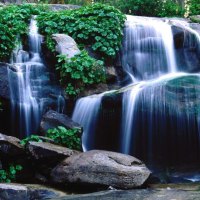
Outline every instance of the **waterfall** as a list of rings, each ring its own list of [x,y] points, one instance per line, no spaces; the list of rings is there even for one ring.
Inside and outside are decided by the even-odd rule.
[[[171,26],[166,22],[160,19],[131,16],[127,16],[127,19],[125,29],[123,46],[122,51],[122,65],[124,69],[132,78],[132,80],[137,79],[148,79],[155,78],[165,73],[173,72],[177,72],[177,67],[175,55],[174,50],[174,46]]]
[[[83,149],[85,151],[89,150],[94,148],[94,142],[96,123],[98,120],[98,115],[100,107],[102,95],[95,95],[93,96],[85,97],[78,100],[75,107],[72,118],[74,121],[82,125],[84,130],[82,139]]]
[[[79,122],[84,127],[83,142],[86,151],[95,148],[117,151],[135,156],[151,164],[165,165],[165,166],[200,161],[200,92],[199,88],[200,82],[200,65],[199,54],[200,50],[199,33],[186,22],[176,19],[168,19],[127,16],[121,53],[122,68],[127,74],[130,80],[130,84],[116,92],[106,95],[102,94],[97,96],[86,97],[77,101],[73,116],[74,121]]]
[[[62,110],[62,107],[64,107],[63,101],[61,97],[61,90],[53,83],[51,83],[50,73],[47,68],[44,64],[41,57],[41,50],[42,36],[38,32],[37,22],[36,21],[34,16],[31,20],[29,30],[29,35],[28,39],[29,43],[29,51],[24,50],[21,42],[13,52],[11,62],[14,67],[7,70],[8,71],[10,90],[12,114],[12,122],[14,129],[13,131],[18,133],[19,131],[19,136],[22,137],[27,136],[34,133],[37,133],[39,126],[42,114],[46,109],[51,106],[53,101],[55,101],[55,106],[58,110]],[[48,95],[55,96],[55,99],[54,99]]]

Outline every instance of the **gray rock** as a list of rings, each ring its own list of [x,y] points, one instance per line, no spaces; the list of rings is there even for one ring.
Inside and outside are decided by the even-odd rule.
[[[73,156],[72,156],[65,160],[60,164],[53,169],[51,174],[52,180],[56,183],[68,183],[91,184],[97,184],[115,187],[118,188],[128,189],[138,187],[144,184],[144,183],[150,175],[150,171],[146,167],[141,161],[131,156],[113,152],[103,151],[97,150],[93,150]]]
[[[62,126],[68,129],[77,128],[82,129],[82,127],[77,123],[73,121],[68,116],[57,112],[52,110],[49,110],[43,117],[40,125],[40,129],[43,134],[46,134],[48,130],[49,129],[56,128],[58,126]]]
[[[17,200],[36,200],[50,199],[67,195],[67,194],[57,190],[47,187],[40,185],[32,185],[10,184],[0,184],[0,199],[3,200],[12,200],[10,199]]]
[[[0,63],[0,97],[8,100],[9,98],[10,100],[10,91],[9,87],[8,74],[7,68],[11,66],[5,63]]]
[[[68,10],[72,10],[80,8],[81,6],[69,4],[48,4],[49,8],[53,11]]]
[[[90,96],[95,94],[99,94],[105,92],[109,90],[108,85],[103,83],[100,83],[96,85],[93,85],[93,87],[85,88],[84,91],[81,92],[80,96],[84,97],[85,96]]]
[[[59,54],[64,55],[65,55],[69,58],[71,58],[80,53],[80,51],[76,43],[73,38],[72,38],[69,36],[65,34],[53,34],[53,36],[52,36],[56,43],[56,50]]]
[[[45,142],[29,142],[27,146],[27,149],[28,151],[35,159],[40,160],[42,159],[44,163],[46,161],[44,160],[49,160],[53,161],[61,160],[65,158],[67,158],[75,154],[78,154],[78,151],[75,151],[61,146]]]
[[[24,148],[19,142],[21,141],[17,138],[10,136],[4,135],[0,133],[0,155],[8,156],[12,156],[23,155],[25,153]]]

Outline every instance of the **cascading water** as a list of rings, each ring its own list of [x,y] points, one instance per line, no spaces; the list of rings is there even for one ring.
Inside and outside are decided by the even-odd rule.
[[[93,96],[85,97],[78,100],[75,107],[72,118],[74,121],[82,125],[84,130],[82,140],[83,146],[83,150],[86,151],[94,148],[94,136],[96,125],[97,120],[98,122],[98,115],[101,102],[101,99],[103,95],[95,95]]]
[[[157,77],[162,74],[172,72],[176,72],[177,70],[176,58],[175,58],[173,38],[171,26],[168,23],[158,19],[152,18],[148,18],[131,16],[127,16],[126,26],[125,27],[124,42],[122,50],[122,64],[124,69],[132,78],[132,80],[137,79],[149,79]]]
[[[31,20],[29,30],[29,52],[24,50],[21,44],[14,50],[11,61],[14,67],[9,69],[8,70],[11,97],[12,115],[13,131],[19,133],[20,137],[23,137],[37,132],[41,118],[43,112],[54,104],[55,108],[59,109],[64,107],[63,103],[63,99],[61,95],[61,90],[55,84],[51,82],[50,77],[50,73],[47,68],[44,64],[41,57],[41,48],[42,36],[38,34],[38,30],[37,23],[34,17]]]
[[[82,104],[77,103],[74,113],[74,116],[80,117],[80,109],[85,114],[84,122],[79,121],[83,126],[87,123],[87,127],[84,132],[84,142],[87,146],[86,151],[95,148],[112,150],[133,155],[145,161],[151,165],[163,164],[164,166],[200,161],[200,97],[200,75],[196,72],[200,72],[200,59],[199,61],[200,49],[199,36],[198,32],[191,28],[187,22],[174,19],[163,19],[128,16],[124,33],[124,37],[123,46],[121,52],[122,67],[131,79],[131,84],[115,92],[106,95],[102,95],[97,104],[94,104],[82,99]],[[90,120],[87,122],[88,116],[96,121],[94,125]],[[95,111],[95,110],[98,110],[98,118]],[[87,105],[90,109],[85,109]],[[102,137],[97,137],[99,133]],[[121,120],[121,126],[118,124]],[[108,113],[109,117],[105,117]]]
[[[164,157],[166,162],[170,160],[174,162],[179,160],[183,160],[183,152],[186,160],[199,160],[199,148],[195,140],[199,140],[199,111],[196,107],[198,106],[197,100],[193,100],[199,96],[197,86],[196,86],[200,79],[198,74],[191,76],[191,74],[180,74],[177,65],[175,65],[176,61],[175,49],[171,50],[173,48],[172,43],[167,40],[173,41],[172,33],[168,32],[168,40],[164,37],[162,38],[164,45],[164,50],[168,66],[165,70],[166,75],[162,75],[157,74],[157,79],[140,82],[130,91],[124,93],[123,98],[122,118],[121,149],[122,152],[138,156],[148,161],[152,164],[153,160],[158,160],[162,157]],[[189,31],[188,35],[183,44],[183,46],[196,47],[196,54],[193,55],[194,60],[198,60],[199,36],[197,32],[192,29],[184,23],[184,30]],[[121,56],[125,58],[125,66],[122,66],[126,69],[126,62],[130,62],[131,58],[127,58],[127,52],[134,56],[134,49],[133,53],[125,48],[125,53]],[[165,66],[161,59],[158,67],[154,61],[153,67],[156,67],[157,71],[160,71],[159,66]],[[173,20],[169,22],[174,24],[183,26],[183,22]],[[137,33],[136,28],[129,27],[129,32]],[[150,67],[148,64],[148,60],[143,60],[144,67]],[[144,48],[148,53],[152,55],[152,48]],[[191,149],[198,153],[196,155],[190,156]],[[190,69],[187,60],[185,63],[185,69]],[[138,71],[138,68],[143,66],[137,64],[134,66]],[[150,27],[152,23],[147,24],[147,33]],[[133,56],[134,62],[137,63],[138,58]],[[163,26],[159,25],[164,22],[159,22],[158,28]],[[151,41],[147,46],[145,47],[152,46]],[[130,19],[135,23],[134,17]],[[196,65],[200,66],[199,60]],[[149,34],[144,34],[148,38]],[[145,27],[143,27],[143,31],[145,32]],[[165,31],[164,28],[159,31]],[[151,23],[151,19],[147,21]],[[145,26],[143,22],[141,26]],[[132,77],[136,74],[132,73]],[[148,76],[146,79],[152,78]],[[173,141],[180,141],[177,143]],[[145,39],[147,41],[151,40]]]

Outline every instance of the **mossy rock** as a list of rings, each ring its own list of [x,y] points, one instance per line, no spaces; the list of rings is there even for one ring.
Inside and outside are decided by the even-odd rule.
[[[200,23],[200,15],[196,15],[194,16],[190,16],[190,20],[195,23]]]

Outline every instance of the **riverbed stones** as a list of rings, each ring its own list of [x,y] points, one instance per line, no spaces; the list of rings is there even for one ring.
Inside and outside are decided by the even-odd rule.
[[[80,54],[80,51],[77,45],[77,44],[74,39],[69,36],[65,34],[53,34],[52,39],[53,37],[53,39],[56,43],[56,50],[59,54],[64,55],[68,56],[67,57],[67,58],[71,58],[78,54]]]
[[[62,126],[66,128],[66,129],[70,129],[75,128],[82,129],[82,128],[79,124],[75,122],[66,115],[64,114],[62,114],[52,110],[49,110],[43,117],[40,125],[40,129],[43,134],[46,134],[49,128],[50,129],[55,128],[59,126]]]
[[[99,150],[94,150],[72,156],[66,159],[60,164],[53,169],[51,175],[53,183],[70,183],[100,185],[110,186],[123,189],[129,189],[138,187],[144,184],[148,178],[150,174],[150,172],[144,164],[139,160],[131,156],[118,153]]]

